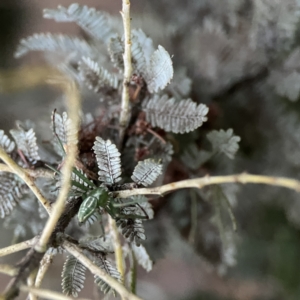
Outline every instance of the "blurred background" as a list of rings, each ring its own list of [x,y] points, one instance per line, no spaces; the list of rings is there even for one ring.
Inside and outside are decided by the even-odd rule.
[[[204,130],[233,128],[235,134],[241,137],[240,149],[234,161],[218,157],[197,171],[197,175],[222,175],[245,171],[258,174],[299,178],[300,164],[300,38],[300,2],[296,0],[163,0],[157,1],[131,0],[133,27],[140,27],[158,44],[163,45],[173,57],[175,69],[184,71],[191,80],[191,94],[194,101],[205,103],[210,107],[209,121]],[[189,239],[191,200],[193,193],[183,191],[165,199],[162,205],[155,205],[157,216],[146,228],[149,240],[146,245],[155,262],[153,270],[149,273],[139,270],[138,293],[146,299],[218,300],[295,300],[300,298],[300,200],[298,194],[284,189],[253,185],[237,186],[223,187],[227,197],[233,206],[237,224],[237,232],[226,230],[226,245],[222,244],[215,225],[213,207],[202,197],[197,205],[198,221],[194,239]],[[57,104],[58,92],[41,83],[38,77],[27,81],[40,66],[46,66],[42,56],[33,54],[16,61],[13,55],[20,39],[37,32],[61,32],[79,36],[83,34],[76,25],[57,23],[42,18],[42,9],[69,5],[73,1],[0,0],[0,129],[7,130],[13,127],[15,120],[31,120],[35,122],[42,118],[48,119],[52,110]],[[87,0],[78,2],[119,16],[122,1]],[[45,280],[43,287],[60,290],[60,274],[62,266],[62,258],[58,257],[51,267],[49,276]],[[1,247],[8,245],[12,242],[10,230],[1,229]],[[82,293],[82,297],[92,297],[92,275]],[[193,163],[197,156],[183,158],[176,152],[179,162],[186,164]],[[170,168],[181,180],[186,174],[180,174],[180,166],[174,162]],[[15,262],[21,255],[0,258],[1,262]],[[8,277],[0,274],[0,290],[8,283]],[[179,144],[185,144],[185,137],[178,137]],[[203,133],[195,133],[194,141]]]

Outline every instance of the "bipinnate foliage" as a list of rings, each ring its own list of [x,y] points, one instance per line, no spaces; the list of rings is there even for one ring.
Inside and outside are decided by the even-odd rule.
[[[222,130],[217,131],[215,130],[209,133],[207,136],[208,139],[211,143],[214,151],[219,151],[224,154],[231,159],[233,159],[239,147],[238,144],[239,140],[240,142],[240,137],[236,136],[234,136],[233,131],[231,128],[226,131]]]
[[[182,133],[186,133],[194,130],[202,125],[207,119],[208,108],[203,104],[198,105],[190,99],[178,101],[176,101],[174,97],[169,99],[167,95],[160,96],[156,95],[148,101],[144,109],[146,113],[146,117],[147,119],[153,127],[158,127],[163,128],[166,132]]]
[[[62,276],[62,289],[64,294],[74,296],[72,297],[77,297],[79,292],[83,289],[86,276],[85,274],[86,270],[86,267],[80,263],[80,261],[76,258],[70,255],[69,255],[66,260],[63,267]]]
[[[112,185],[118,183],[121,179],[120,174],[121,176],[121,167],[120,154],[116,146],[117,145],[112,144],[110,140],[104,141],[101,137],[97,137],[93,148],[95,152],[96,157],[99,169],[98,173],[99,177],[99,180],[103,182],[108,185]]]
[[[136,262],[149,272],[154,264],[147,252],[147,246],[143,245],[147,236],[143,222],[154,218],[154,213],[149,198],[142,194],[122,199],[118,192],[161,183],[169,175],[174,182],[176,172],[168,171],[168,165],[172,167],[179,162],[173,155],[178,150],[173,133],[185,134],[196,130],[206,122],[209,108],[204,104],[197,103],[188,97],[191,90],[191,81],[182,70],[174,74],[173,64],[169,52],[159,44],[156,49],[153,42],[141,29],[133,29],[131,33],[132,43],[131,51],[133,71],[129,80],[125,83],[129,96],[129,112],[124,134],[120,134],[119,118],[124,66],[124,37],[110,15],[79,4],[73,4],[68,7],[60,6],[56,9],[48,9],[44,11],[44,17],[59,22],[76,22],[89,36],[88,40],[57,34],[36,34],[21,41],[15,54],[18,58],[32,51],[44,52],[49,63],[58,68],[77,83],[83,98],[100,100],[95,112],[86,116],[81,112],[81,124],[78,133],[67,113],[54,110],[51,117],[52,139],[47,143],[53,146],[54,152],[49,149],[49,158],[39,157],[39,147],[43,148],[42,143],[38,143],[33,127],[21,126],[10,131],[15,143],[0,130],[0,145],[18,165],[34,173],[37,167],[48,168],[55,171],[53,178],[40,178],[38,184],[51,207],[61,187],[62,175],[60,170],[64,163],[71,145],[77,145],[76,157],[71,176],[71,187],[67,196],[65,209],[50,239],[49,249],[61,249],[60,239],[69,239],[79,246],[84,254],[114,279],[121,281],[120,274],[108,257],[118,245],[112,237],[112,227],[108,221],[111,217],[116,223],[121,236],[121,244],[126,248],[132,259],[127,263],[125,272],[133,270]],[[20,214],[11,214],[20,201],[32,216],[28,227],[36,236],[44,226],[45,215],[39,213],[41,208],[30,193],[24,198],[22,185],[14,174],[0,172],[0,217],[7,217],[7,224],[13,225],[19,223],[17,238],[26,236],[25,227],[18,219]],[[65,294],[76,297],[84,286],[86,269],[76,256],[69,255],[66,259],[62,273],[62,289]],[[233,159],[238,149],[239,137],[233,134],[233,129],[210,132],[207,136],[213,148],[206,160],[196,160],[198,169],[216,153],[220,152]],[[95,282],[103,293],[114,292],[110,286],[96,275]],[[186,177],[194,177],[198,170],[186,167],[184,170]],[[191,146],[195,160],[199,149],[195,141]],[[89,237],[92,230],[97,232],[95,237]],[[202,131],[198,138],[202,140]],[[174,76],[175,81],[169,85]]]
[[[4,150],[5,152],[9,154],[10,153],[15,149],[15,143],[9,139],[7,135],[6,136],[3,130],[0,130],[0,145]]]
[[[147,186],[152,184],[162,172],[162,165],[150,159],[147,159],[143,161],[140,161],[133,171],[132,180],[138,184],[140,185]]]

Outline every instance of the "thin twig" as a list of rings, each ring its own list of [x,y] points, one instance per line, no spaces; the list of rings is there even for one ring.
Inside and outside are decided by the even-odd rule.
[[[23,285],[20,288],[20,290],[24,292],[28,292],[35,295],[46,299],[55,300],[74,300],[74,298],[66,296],[60,293],[51,291],[52,290],[40,289]],[[78,300],[88,300],[90,299],[79,298],[75,298]]]
[[[88,258],[84,255],[81,249],[77,246],[67,241],[64,241],[62,245],[69,253],[75,257],[87,268],[94,274],[98,276],[99,277],[120,294],[121,297],[128,300],[141,300],[141,298],[137,297],[138,296],[132,294],[119,282],[115,279],[110,276],[96,265]]]
[[[120,140],[122,141],[129,116],[129,85],[132,71],[131,54],[131,35],[130,4],[130,0],[122,0],[122,9],[121,13],[123,21],[124,33],[124,52],[123,56],[124,62],[124,75],[123,84],[122,97],[120,117],[119,121],[120,127]]]
[[[34,239],[27,240],[20,243],[16,244],[0,249],[0,257],[4,256],[21,251],[25,249],[27,249],[31,247],[36,243],[37,239],[37,237],[32,238]]]
[[[120,241],[120,237],[119,235],[117,226],[115,220],[110,217],[109,216],[109,221],[110,227],[112,231],[114,243],[114,248],[116,264],[118,270],[121,276],[121,281],[124,285],[124,277],[125,273],[123,255],[122,246]]]
[[[74,143],[69,143],[68,148],[67,154],[62,170],[63,177],[62,178],[62,186],[56,201],[53,207],[52,212],[46,224],[39,240],[34,249],[39,252],[45,252],[47,248],[47,244],[52,233],[60,217],[64,210],[66,201],[71,185],[71,179],[72,169],[75,163],[77,152],[77,145]],[[67,96],[67,104],[68,108],[69,116],[72,121],[72,125],[77,132],[79,131],[80,119],[79,115],[80,109],[80,95],[77,86],[72,80],[67,86],[66,92]]]
[[[253,175],[245,173],[240,174],[221,176],[207,176],[199,178],[193,179],[184,180],[176,182],[171,183],[157,187],[149,188],[142,188],[138,189],[126,190],[119,191],[114,193],[114,196],[120,198],[127,198],[136,195],[158,195],[162,196],[167,193],[176,190],[186,188],[197,188],[201,189],[205,186],[217,184],[232,183],[237,183],[246,184],[250,183],[257,184],[263,184],[283,187],[294,190],[297,192],[300,192],[300,181],[293,179],[282,177],[275,177],[259,175]]]
[[[0,159],[4,161],[10,168],[13,172],[15,174],[19,176],[27,185],[38,199],[43,206],[50,215],[51,207],[49,201],[45,198],[44,197],[41,192],[37,187],[34,182],[31,176],[22,168],[16,164],[4,150],[1,146],[0,149]]]
[[[10,276],[14,276],[18,273],[18,269],[10,265],[6,264],[0,264],[0,273],[2,273]]]
[[[51,264],[53,260],[53,255],[51,254],[45,254],[43,258],[40,263],[40,267],[39,267],[35,281],[34,287],[39,288],[41,285],[43,279]]]
[[[41,168],[37,168],[39,169],[23,169],[23,171],[27,173],[30,177],[35,178],[53,178],[54,176],[54,172],[50,170]],[[15,173],[10,167],[4,164],[0,163],[0,171],[5,172]]]
[[[35,282],[36,275],[37,273],[35,269],[29,276],[27,279],[27,283],[28,287],[33,287]],[[28,300],[37,300],[37,299],[36,295],[30,292],[29,293],[27,299]]]

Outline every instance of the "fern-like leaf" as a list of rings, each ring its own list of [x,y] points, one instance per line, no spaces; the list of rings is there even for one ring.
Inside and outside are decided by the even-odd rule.
[[[111,39],[108,45],[108,50],[110,57],[111,60],[115,67],[119,69],[122,72],[124,68],[124,62],[123,58],[124,48],[123,42],[120,36],[116,36],[118,37],[111,38]]]
[[[73,297],[77,297],[79,292],[81,291],[84,286],[85,279],[86,277],[85,273],[86,271],[86,267],[76,258],[70,255],[71,256],[68,256],[64,264],[62,274],[62,289],[64,294],[68,295],[72,295]]]
[[[30,162],[35,162],[41,159],[38,153],[38,146],[37,146],[35,133],[33,129],[26,130],[20,127],[17,129],[10,130],[10,132],[14,139],[17,145],[17,148],[23,152],[23,153]]]
[[[159,127],[163,129],[168,132],[181,133],[186,133],[194,130],[202,125],[207,119],[208,107],[202,103],[198,105],[190,99],[185,100],[177,101],[173,98],[169,99],[167,95],[160,96],[156,95],[148,101],[144,109],[146,113],[146,117],[148,122],[150,122],[153,127]]]
[[[15,148],[15,143],[8,138],[5,134],[3,130],[0,130],[0,147],[2,147],[6,153],[10,154]]]
[[[120,174],[121,176],[121,167],[120,154],[116,146],[112,144],[110,140],[104,141],[101,137],[97,137],[93,147],[96,157],[98,165],[99,170],[98,174],[99,176],[99,180],[103,182],[108,185],[115,184],[121,180]]]
[[[3,218],[11,213],[22,197],[22,186],[20,182],[16,177],[14,174],[4,172],[0,172],[0,217]]]
[[[85,55],[88,56],[93,57],[94,49],[85,41],[81,39],[60,34],[54,34],[48,33],[46,34],[35,34],[25,39],[21,40],[16,52],[15,53],[15,57],[20,57],[25,55],[31,51],[38,51],[69,54],[75,53],[81,56]]]
[[[138,247],[132,243],[131,248],[134,254],[135,258],[139,265],[141,265],[147,272],[151,271],[153,266],[153,262],[150,258],[148,253],[143,245],[141,245]]]
[[[98,63],[94,61],[87,57],[83,57],[81,62],[80,63],[78,68],[79,68],[80,75],[81,77],[88,87],[90,89],[97,93],[98,93],[105,88],[110,88],[117,89],[118,85],[118,79],[115,75],[111,74],[106,70],[98,65]]]
[[[120,274],[117,270],[105,256],[97,256],[96,262],[95,262],[98,267],[99,267],[112,277],[120,282],[121,278]],[[107,292],[112,292],[115,296],[115,291],[105,282],[100,278],[98,276],[94,276],[95,282],[99,287],[101,291],[105,294],[109,293]]]
[[[169,54],[162,46],[158,46],[158,48],[152,55],[150,64],[149,69],[146,75],[146,80],[149,92],[151,93],[155,93],[165,88],[170,81],[173,77],[173,67],[171,58]]]
[[[231,159],[234,159],[234,157],[239,148],[238,142],[241,140],[239,136],[235,136],[232,129],[227,129],[229,130],[225,131],[221,129],[221,130],[218,131],[214,130],[208,134],[207,135],[208,140],[211,142],[214,151],[219,151],[223,153],[228,157]]]
[[[66,112],[65,113],[64,111],[62,115],[58,114],[60,113],[54,112],[52,116],[52,118],[54,121],[55,131],[60,141],[64,147],[65,148],[70,144],[77,144],[77,130],[73,127],[71,119],[68,116]],[[56,148],[55,148],[58,153],[58,154],[62,154],[62,149],[59,149],[58,141],[56,141]],[[54,132],[54,126],[52,129],[53,129]]]
[[[151,159],[147,159],[139,162],[135,168],[131,177],[133,181],[140,185],[147,186],[151,185],[157,178],[162,172],[162,165],[159,163]]]
[[[75,22],[84,30],[90,35],[94,38],[100,41],[107,42],[114,34],[113,28],[110,25],[110,20],[109,15],[103,12],[95,10],[94,8],[90,8],[84,5],[80,5],[75,3],[66,8],[59,5],[57,9],[44,9],[44,18],[53,19],[58,22]]]

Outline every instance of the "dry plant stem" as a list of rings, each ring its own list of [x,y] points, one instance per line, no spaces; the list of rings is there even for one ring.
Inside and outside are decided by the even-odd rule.
[[[65,161],[62,170],[62,186],[56,201],[54,205],[50,216],[46,224],[39,240],[34,249],[38,252],[45,252],[47,248],[47,244],[52,233],[60,217],[63,212],[65,207],[65,203],[68,196],[69,190],[71,186],[71,179],[72,169],[74,165],[76,160],[77,150],[77,144],[70,143]],[[80,109],[80,95],[77,87],[74,82],[70,82],[67,88],[67,100],[69,116],[77,133],[79,131],[80,119],[79,115]]]
[[[33,246],[37,240],[36,236],[35,238],[16,244],[0,249],[0,257],[4,256],[21,251],[25,249],[27,249]]]
[[[26,173],[26,171],[15,163],[10,157],[4,150],[1,146],[0,149],[0,159],[4,161],[10,168],[13,172],[15,174],[19,176],[27,185],[38,199],[43,206],[50,215],[50,213],[51,209],[50,204],[47,199],[45,199],[40,191],[35,184],[33,178]]]
[[[49,268],[53,260],[53,255],[49,254],[45,254],[42,260],[41,260],[39,269],[36,277],[34,286],[37,288],[39,288],[45,275]]]
[[[23,169],[23,171],[27,173],[30,177],[37,178],[53,178],[54,176],[54,172],[46,169],[38,168],[40,169],[34,169],[36,170],[30,169]],[[9,166],[0,163],[0,171],[14,173],[14,172]]]
[[[41,297],[45,299],[56,300],[74,300],[74,298],[66,296],[60,293],[51,291],[51,290],[40,289],[23,285],[20,288],[20,290],[24,292],[28,292],[36,296]],[[78,300],[88,300],[90,299],[79,298],[75,298]]]
[[[232,183],[237,183],[246,184],[250,183],[257,184],[263,184],[275,186],[283,187],[294,190],[297,192],[300,192],[300,181],[288,178],[282,177],[275,177],[259,175],[253,175],[245,173],[240,174],[221,176],[206,176],[201,178],[191,179],[176,182],[157,187],[149,188],[144,188],[128,190],[119,191],[114,193],[114,196],[120,198],[127,198],[136,195],[157,195],[162,196],[167,193],[176,190],[186,188],[196,188],[200,189],[205,186],[217,184]]]
[[[2,273],[10,276],[14,276],[18,273],[18,269],[12,266],[5,264],[0,264],[0,273]]]
[[[67,241],[64,241],[62,245],[69,253],[75,257],[87,268],[95,275],[99,277],[109,285],[117,292],[118,292],[123,299],[130,300],[141,300],[141,298],[137,297],[138,296],[132,294],[119,282],[110,276],[96,265],[88,258],[84,255],[81,249],[77,246]]]
[[[125,128],[127,124],[129,116],[129,85],[132,71],[131,54],[131,37],[130,2],[129,0],[122,0],[122,9],[121,13],[123,21],[124,33],[124,52],[123,56],[124,62],[124,73],[123,86],[122,95],[121,110],[119,124],[120,122],[120,140],[122,141],[124,134]]]
[[[115,220],[110,217],[109,218],[109,223],[113,234],[114,244],[114,248],[116,263],[117,268],[121,276],[121,281],[124,285],[124,277],[125,273],[123,255],[122,246],[120,241],[120,237],[119,235],[117,226]]]
[[[27,284],[29,287],[33,287],[34,285],[35,280],[36,276],[36,271],[33,271],[27,279]],[[27,300],[37,300],[37,298],[34,294],[33,295],[30,291],[27,298]]]

